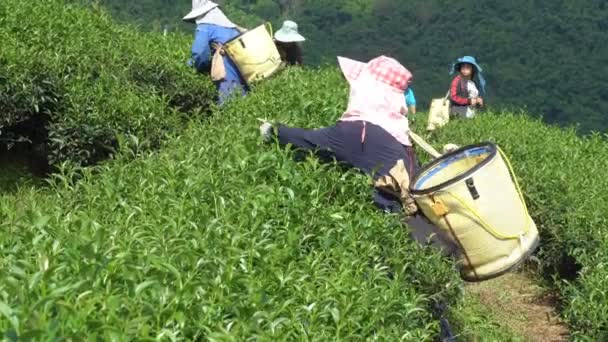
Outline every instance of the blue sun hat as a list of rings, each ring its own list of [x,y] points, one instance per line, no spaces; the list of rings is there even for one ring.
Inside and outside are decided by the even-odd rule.
[[[469,56],[463,56],[465,57],[458,58],[452,66],[450,74],[451,75],[459,71],[460,65],[465,63],[470,64],[475,68],[475,77],[478,78],[479,88],[480,94],[485,94],[485,88],[486,82],[483,76],[483,70],[476,61],[475,57]]]

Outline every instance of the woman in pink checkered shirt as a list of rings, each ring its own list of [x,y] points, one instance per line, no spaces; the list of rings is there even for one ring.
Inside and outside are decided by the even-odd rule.
[[[395,59],[381,56],[364,63],[341,57],[338,58],[340,67],[350,86],[350,95],[347,109],[339,120],[334,126],[318,129],[308,129],[294,128],[280,125],[275,129],[268,121],[261,125],[260,129],[263,139],[268,142],[276,138],[281,145],[293,145],[299,152],[297,156],[302,158],[309,151],[313,151],[324,161],[336,160],[348,166],[356,168],[370,175],[376,180],[382,176],[386,176],[399,160],[403,161],[411,179],[419,165],[411,142],[408,135],[409,129],[406,106],[403,100],[403,94],[407,90],[413,75]],[[393,195],[376,189],[374,193],[374,202],[381,209],[392,212],[399,212],[403,209],[400,200]]]

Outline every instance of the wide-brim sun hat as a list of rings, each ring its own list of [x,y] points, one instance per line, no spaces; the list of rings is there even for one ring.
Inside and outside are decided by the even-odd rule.
[[[363,75],[371,76],[377,82],[388,86],[397,92],[402,93],[408,88],[413,76],[411,72],[408,70],[395,59],[385,56],[379,56],[365,63],[343,57],[338,57],[339,66],[346,79],[351,85]]]
[[[453,64],[451,69],[450,74],[454,74],[459,72],[461,64],[468,64],[472,65],[475,70],[475,77],[477,77],[479,81],[480,92],[482,95],[485,94],[486,81],[483,75],[483,70],[474,57],[470,56],[463,56],[465,57],[458,58],[454,64]]]
[[[274,37],[277,41],[285,43],[290,43],[303,42],[306,40],[298,31],[298,27],[297,23],[287,20],[289,21],[284,21],[283,25],[280,30],[275,33]]]
[[[476,70],[477,74],[483,72],[483,70],[477,62],[475,58],[476,57],[468,56],[463,56],[465,57],[458,58],[454,64],[453,63],[451,72],[452,74],[459,71],[460,66],[463,64],[469,64],[473,66]]]
[[[207,0],[192,0],[192,9],[184,18],[183,16],[183,21],[190,22],[194,22],[196,19],[212,10],[213,9],[219,6],[217,3]]]

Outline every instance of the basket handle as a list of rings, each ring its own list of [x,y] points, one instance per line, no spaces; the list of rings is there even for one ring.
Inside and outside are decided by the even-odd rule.
[[[270,22],[266,22],[264,25],[266,29],[269,33],[271,37],[273,37],[273,33],[272,24]]]

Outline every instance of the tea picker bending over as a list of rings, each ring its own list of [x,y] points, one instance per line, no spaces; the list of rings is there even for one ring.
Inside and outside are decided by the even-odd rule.
[[[268,122],[261,125],[260,130],[265,142],[276,138],[282,146],[290,144],[302,152],[313,151],[322,159],[326,161],[336,160],[348,166],[356,168],[372,176],[375,182],[374,201],[378,207],[391,212],[400,212],[404,207],[408,214],[412,214],[417,210],[413,200],[409,195],[409,180],[418,169],[418,162],[408,135],[409,129],[407,114],[403,96],[408,87],[412,74],[396,60],[382,56],[365,63],[338,57],[340,67],[350,86],[350,93],[347,109],[339,120],[334,126],[318,129],[307,129],[295,128],[279,125],[276,129]]]
[[[210,59],[211,55],[217,53],[218,47],[240,35],[240,31],[235,24],[228,19],[216,3],[208,0],[192,0],[192,11],[183,18],[184,21],[196,23],[196,27],[195,38],[192,47],[192,56],[190,63],[199,72],[210,72],[211,68],[218,67],[223,70],[220,77],[215,77],[214,82],[218,91],[218,104],[222,105],[230,96],[237,95],[245,95],[248,90],[247,86],[233,61],[227,55],[214,55],[214,63],[219,63],[223,62],[223,65],[212,65]]]

